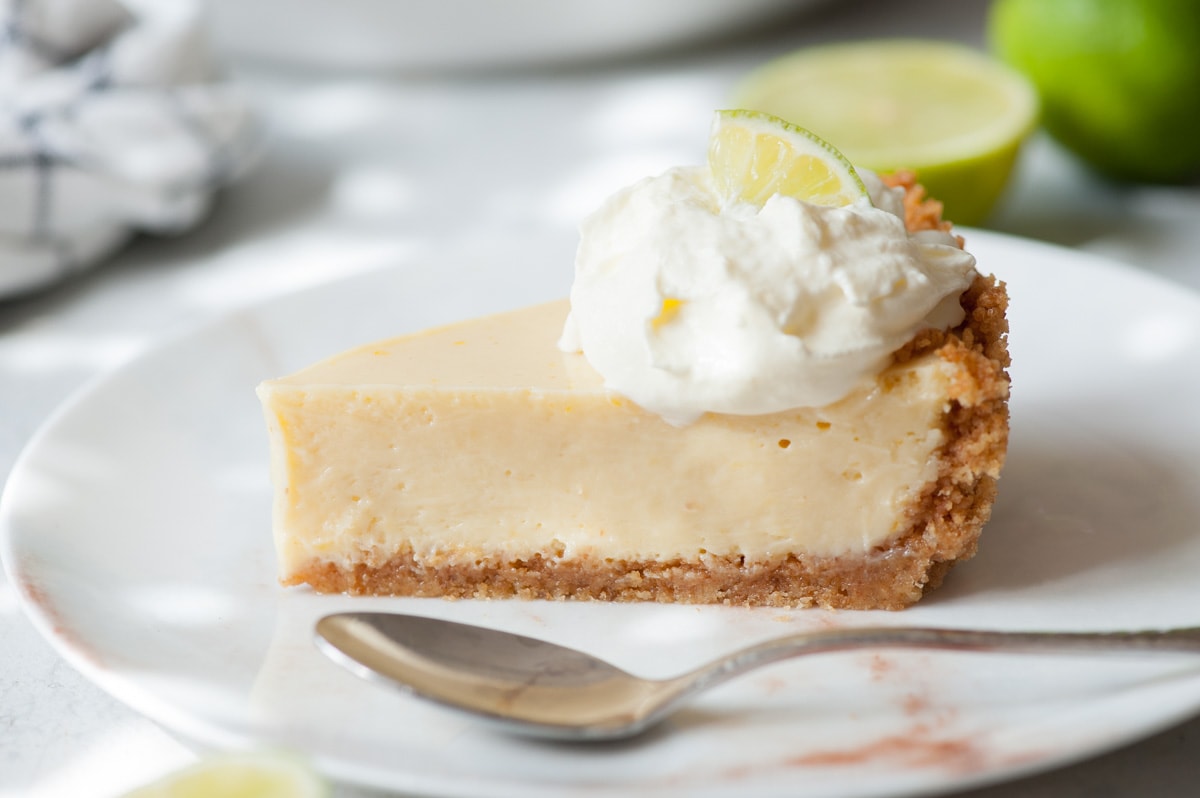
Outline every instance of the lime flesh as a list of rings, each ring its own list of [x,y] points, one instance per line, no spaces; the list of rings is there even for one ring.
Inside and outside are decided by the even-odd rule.
[[[866,188],[849,161],[831,145],[809,131],[762,112],[743,110],[718,111],[710,138],[708,161],[717,190],[724,202],[741,201],[761,206],[774,194],[783,194],[815,204],[835,207],[848,205],[867,196]]]

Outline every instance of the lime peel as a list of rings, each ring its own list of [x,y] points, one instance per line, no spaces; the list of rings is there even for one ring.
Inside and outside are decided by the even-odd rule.
[[[1067,3],[1048,3],[1035,0],[996,0],[989,9],[986,33],[994,52],[1033,81],[1042,99],[1044,129],[1062,144],[1099,171],[1117,179],[1173,183],[1185,182],[1200,176],[1200,138],[1197,134],[1197,99],[1200,95],[1200,5],[1192,0],[1077,0]]]

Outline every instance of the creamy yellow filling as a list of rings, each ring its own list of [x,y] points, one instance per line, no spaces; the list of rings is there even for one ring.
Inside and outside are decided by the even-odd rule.
[[[827,556],[869,552],[901,531],[906,509],[937,473],[936,451],[945,438],[940,426],[953,367],[932,355],[892,368],[833,405],[760,416],[707,415],[687,428],[676,428],[607,390],[580,355],[560,352],[554,344],[568,307],[559,302],[361,347],[259,388],[270,428],[276,541],[283,578],[315,561],[380,564],[400,550],[440,564],[546,555],[632,559],[697,559],[707,555],[741,554],[754,561],[796,552]]]

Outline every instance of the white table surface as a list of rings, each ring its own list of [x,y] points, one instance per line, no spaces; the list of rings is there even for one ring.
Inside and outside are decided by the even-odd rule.
[[[239,63],[232,70],[258,100],[274,131],[262,165],[242,183],[227,191],[204,227],[178,239],[137,241],[104,266],[31,297],[0,302],[0,480],[7,476],[21,448],[56,405],[80,386],[172,333],[237,307],[323,281],[448,249],[489,247],[496,241],[538,237],[571,259],[577,218],[613,188],[644,174],[702,157],[710,110],[727,104],[730,88],[744,72],[771,56],[810,42],[881,35],[917,35],[982,45],[985,1],[834,2],[756,35],[610,64],[451,75],[333,76]],[[0,798],[115,795],[196,758],[196,752],[93,686],[57,657],[21,614],[12,586],[0,575]],[[1094,178],[1049,141],[1038,136],[1025,151],[1013,187],[990,227],[1112,257],[1200,290],[1200,187],[1119,187]],[[1182,796],[1194,794],[1200,769],[1200,718],[1113,753],[1015,783],[963,793],[978,798],[1070,798],[1098,795]],[[362,798],[364,791],[342,786],[337,795]]]

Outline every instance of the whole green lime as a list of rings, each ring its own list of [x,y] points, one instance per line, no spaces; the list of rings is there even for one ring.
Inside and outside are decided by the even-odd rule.
[[[1000,57],[1025,74],[1036,86],[1042,102],[1042,124],[1051,135],[1099,170],[1117,178],[1159,182],[1181,182],[1200,176],[1200,3],[1195,0],[995,0],[987,23],[991,44]]]

